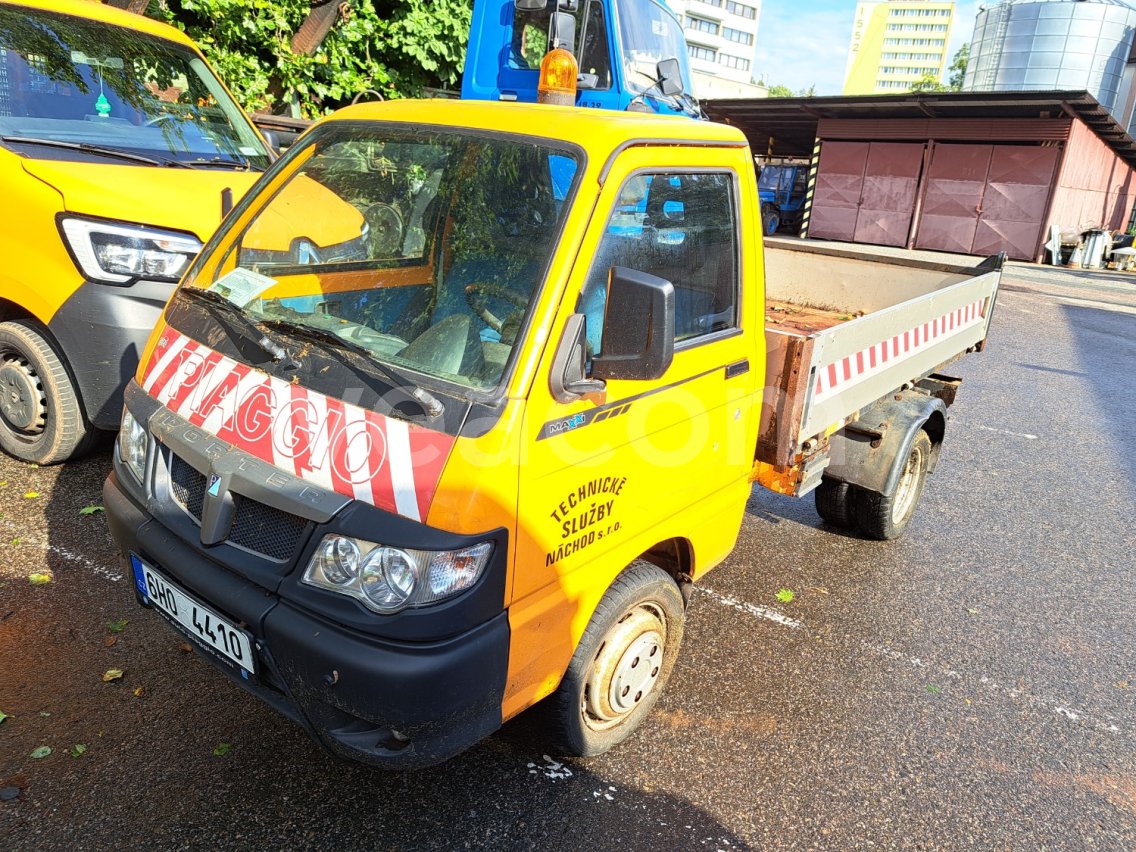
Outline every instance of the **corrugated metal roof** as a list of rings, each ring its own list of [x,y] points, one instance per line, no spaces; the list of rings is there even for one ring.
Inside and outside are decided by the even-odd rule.
[[[772,143],[774,156],[810,157],[821,119],[871,119],[936,118],[1004,119],[1073,117],[1081,120],[1113,150],[1129,164],[1136,166],[1136,142],[1089,92],[1081,91],[912,93],[887,95],[708,100],[702,104],[711,119],[738,127],[746,136],[755,152],[765,153]]]

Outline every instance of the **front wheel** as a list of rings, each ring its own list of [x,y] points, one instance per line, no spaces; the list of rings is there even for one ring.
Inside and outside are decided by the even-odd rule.
[[[861,532],[868,537],[883,540],[895,539],[901,535],[911,519],[925,483],[932,450],[932,443],[926,432],[920,431],[913,443],[894,493],[889,498],[875,492],[859,491],[854,502],[856,522]]]
[[[761,204],[761,217],[763,233],[766,236],[771,236],[776,233],[780,224],[780,216],[776,206],[769,203]]]
[[[84,416],[77,391],[64,365],[49,342],[31,322],[18,320],[0,323],[0,448],[18,459],[41,465],[47,465],[65,461],[81,454],[90,446],[95,433]]]
[[[648,715],[670,675],[681,643],[684,619],[684,602],[675,581],[657,566],[637,559],[617,578],[601,600],[584,633],[558,689],[549,698],[547,708],[556,745],[567,755],[590,756],[601,754],[626,739]]]

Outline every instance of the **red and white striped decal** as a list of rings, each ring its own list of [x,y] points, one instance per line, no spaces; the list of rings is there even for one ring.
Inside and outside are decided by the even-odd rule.
[[[814,399],[820,399],[844,390],[953,336],[985,322],[982,299],[917,326],[818,369]]]
[[[427,515],[445,463],[456,438],[394,419],[281,380],[223,355],[168,327],[146,365],[142,385],[152,397],[197,427],[277,467],[320,486],[421,522]]]

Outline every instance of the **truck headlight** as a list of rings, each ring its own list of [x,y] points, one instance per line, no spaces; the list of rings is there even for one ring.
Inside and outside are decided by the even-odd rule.
[[[120,456],[128,468],[135,476],[139,483],[143,482],[146,458],[147,436],[145,429],[133,416],[128,409],[124,408],[118,440]]]
[[[57,221],[65,243],[78,267],[89,280],[112,284],[125,284],[139,278],[176,283],[203,245],[192,235],[141,226],[63,216]]]
[[[340,535],[327,535],[321,542],[305,571],[302,579],[304,583],[355,598],[375,612],[390,614],[408,607],[422,607],[442,601],[471,587],[481,576],[492,552],[492,543],[485,542],[455,551],[431,551],[397,548]]]

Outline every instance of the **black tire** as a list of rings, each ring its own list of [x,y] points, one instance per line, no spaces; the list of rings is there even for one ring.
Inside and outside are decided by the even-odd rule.
[[[543,706],[554,744],[563,754],[586,757],[603,753],[629,737],[649,714],[671,673],[683,637],[684,603],[677,584],[665,571],[648,562],[637,559],[617,577],[598,605],[573,656],[561,684]]]
[[[768,203],[761,204],[761,217],[763,233],[764,236],[770,236],[775,234],[780,224],[780,215],[775,205]]]
[[[16,320],[0,323],[0,448],[20,460],[41,465],[55,464],[76,457],[90,448],[96,434],[86,419],[76,390],[66,368],[45,336],[30,321]]]
[[[816,511],[823,521],[831,526],[843,529],[850,529],[855,526],[855,522],[852,504],[855,498],[856,489],[848,483],[825,477],[813,493]]]
[[[904,461],[904,469],[894,494],[890,497],[885,497],[879,493],[859,490],[853,501],[856,525],[865,536],[881,540],[889,540],[897,538],[902,534],[913,516],[926,480],[928,465],[933,444],[926,432],[920,431],[914,441],[907,457]]]

